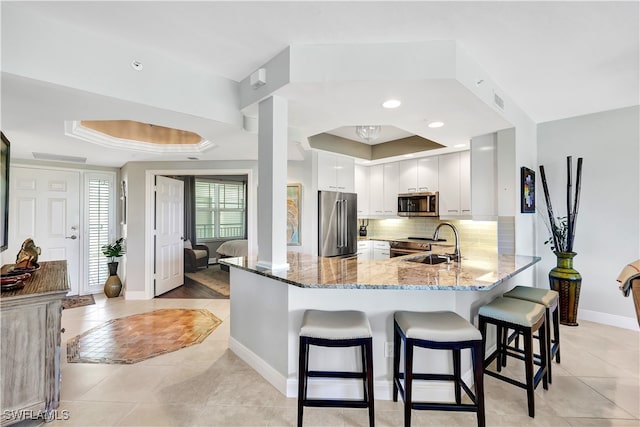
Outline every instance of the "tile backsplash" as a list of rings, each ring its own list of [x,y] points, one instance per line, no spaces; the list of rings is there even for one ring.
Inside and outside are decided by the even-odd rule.
[[[442,221],[436,218],[395,218],[391,219],[369,219],[368,232],[367,236],[370,238],[396,238],[419,237],[432,237],[436,227],[441,222],[449,222],[457,227],[459,234],[461,247],[472,245],[490,248],[497,248],[498,243],[497,228],[497,221],[489,221],[452,220]],[[453,241],[453,234],[450,228],[447,227],[440,230],[440,237]],[[362,219],[359,219],[358,225],[361,225]]]

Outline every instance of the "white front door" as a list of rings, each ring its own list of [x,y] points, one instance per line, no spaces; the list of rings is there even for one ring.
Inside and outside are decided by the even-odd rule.
[[[24,240],[31,237],[42,252],[37,261],[67,260],[67,266],[70,283],[70,295],[77,295],[79,290],[80,242],[81,231],[80,226],[80,173],[76,171],[53,170],[15,166],[11,168],[10,205],[12,209],[9,220],[9,252],[17,255]]]
[[[160,295],[183,284],[184,254],[183,232],[184,226],[184,182],[161,176],[156,176],[156,193],[155,216],[156,226],[155,255],[155,296]]]

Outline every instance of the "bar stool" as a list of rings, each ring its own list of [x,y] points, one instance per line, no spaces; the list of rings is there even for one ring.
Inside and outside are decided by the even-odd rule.
[[[548,380],[547,367],[548,363],[546,346],[547,340],[545,322],[546,324],[545,306],[520,299],[498,297],[490,303],[479,308],[479,326],[483,339],[486,345],[486,336],[487,324],[496,324],[497,334],[496,350],[487,357],[484,362],[485,374],[489,375],[516,386],[527,389],[528,413],[530,417],[535,417],[534,390],[542,379],[544,390],[548,389]],[[525,362],[525,383],[516,380],[500,374],[502,365],[501,361],[509,355]],[[512,329],[524,336],[524,357],[517,353],[510,352],[502,338],[505,329]],[[533,346],[533,336],[536,331],[540,337],[540,367],[534,374],[535,364]],[[491,363],[497,357],[497,373],[487,369]]]
[[[503,297],[514,298],[528,301],[543,305],[545,308],[547,322],[546,323],[547,348],[548,352],[547,358],[549,362],[548,367],[548,381],[552,384],[552,366],[551,362],[555,356],[556,363],[560,363],[560,340],[559,313],[558,309],[559,295],[557,291],[518,285],[511,290],[503,294]],[[518,341],[519,335],[514,334],[516,339],[516,349],[519,348]],[[553,325],[553,340],[551,337],[551,322]],[[507,345],[512,341],[513,336],[507,340]]]
[[[394,314],[394,361],[393,400],[397,401],[399,391],[404,401],[404,426],[411,426],[411,410],[436,410],[477,412],[477,427],[485,427],[483,372],[484,347],[481,332],[463,318],[453,312],[446,311],[432,312],[417,312],[399,311]],[[414,347],[452,351],[453,359],[453,374],[413,373],[413,363]],[[454,381],[455,403],[439,402],[414,402],[412,394],[413,380]],[[461,349],[470,348],[474,373],[474,394],[462,379],[460,361]],[[400,352],[401,342],[404,342],[404,355],[405,373],[400,373]],[[462,404],[461,399],[461,389],[465,391],[473,404]],[[400,380],[404,379],[404,387]]]
[[[298,395],[298,417],[297,426],[302,427],[304,406],[313,407],[333,407],[368,408],[369,420],[370,427],[375,426],[374,405],[372,335],[369,323],[365,313],[358,311],[332,311],[308,310],[304,313],[299,340]],[[331,371],[309,371],[309,350],[311,345],[323,347],[360,347],[361,352],[362,372]],[[363,400],[350,399],[346,400],[334,399],[307,399],[308,380],[309,377],[318,378],[332,378],[363,379]]]

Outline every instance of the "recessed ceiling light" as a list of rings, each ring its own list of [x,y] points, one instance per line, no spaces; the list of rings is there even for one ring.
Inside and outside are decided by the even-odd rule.
[[[143,65],[140,61],[136,60],[134,60],[133,62],[132,60],[131,66],[134,70],[139,71],[143,70]]]
[[[444,123],[439,121],[435,121],[428,124],[428,127],[433,128],[439,128],[444,126]]]
[[[398,107],[401,105],[401,101],[394,99],[391,99],[384,101],[382,105],[385,108],[389,109],[393,109]]]
[[[460,143],[462,144],[458,144],[454,145],[454,148],[462,148],[466,147],[466,144],[464,143]]]
[[[414,155],[412,154],[405,154],[404,157],[414,157]]]

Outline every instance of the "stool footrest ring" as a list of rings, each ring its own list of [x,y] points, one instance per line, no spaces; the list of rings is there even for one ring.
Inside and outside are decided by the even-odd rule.
[[[321,399],[303,399],[303,406],[314,407],[333,407],[356,408],[366,408],[370,405],[367,401],[361,400],[355,400],[351,401],[347,400]]]
[[[367,378],[365,374],[361,372],[354,372],[332,371],[309,371],[307,375],[308,377],[321,378],[333,378],[356,379],[360,379]]]

